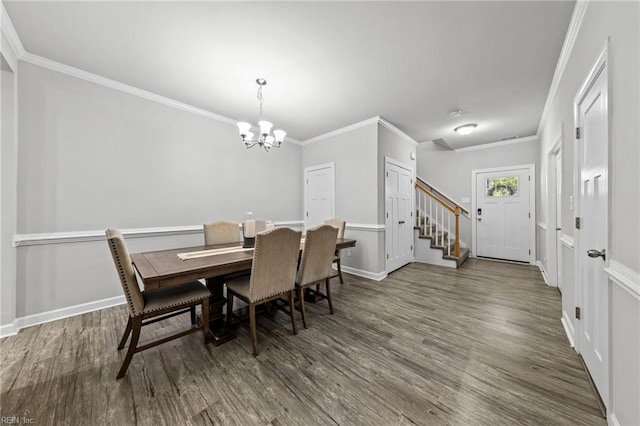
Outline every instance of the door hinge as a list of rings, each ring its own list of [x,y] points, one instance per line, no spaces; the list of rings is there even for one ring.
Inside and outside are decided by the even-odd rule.
[[[386,214],[386,218],[390,217],[389,216],[388,211]]]
[[[580,127],[576,127],[576,139],[580,139],[581,137]]]
[[[309,214],[307,213],[309,212],[306,212],[306,216],[307,218]]]
[[[531,254],[531,249],[528,250],[529,254],[530,256]]]
[[[530,218],[531,218],[531,214],[529,211],[528,216]]]
[[[386,173],[386,177],[390,176],[389,175],[387,171]]]
[[[577,320],[581,319],[581,308],[579,307],[575,307],[575,316]]]
[[[528,181],[530,181],[530,176],[528,176]]]
[[[576,217],[575,220],[575,228],[577,229],[581,229],[581,219],[580,217]]]
[[[389,259],[389,254],[386,254],[386,258]]]
[[[413,250],[413,245],[411,245],[411,250]]]
[[[413,217],[413,213],[411,210],[410,215],[410,217]]]
[[[309,184],[309,180],[307,178],[306,183],[307,184]]]

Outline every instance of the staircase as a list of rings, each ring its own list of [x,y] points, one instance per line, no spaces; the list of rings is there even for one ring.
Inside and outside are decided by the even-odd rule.
[[[460,216],[468,220],[470,216],[468,210],[418,176],[415,184],[416,192],[416,222],[414,230],[415,261],[454,268],[459,268],[469,256],[469,249],[461,246],[459,234],[459,224]]]

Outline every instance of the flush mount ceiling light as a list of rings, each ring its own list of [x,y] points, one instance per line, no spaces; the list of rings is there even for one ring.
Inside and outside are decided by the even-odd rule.
[[[259,78],[255,80],[259,87],[257,94],[257,98],[259,102],[259,118],[258,125],[260,129],[258,137],[254,140],[254,135],[251,131],[251,124],[246,122],[238,122],[237,124],[240,135],[247,149],[257,145],[263,148],[267,151],[272,147],[280,147],[286,134],[283,130],[274,130],[273,135],[270,135],[273,124],[262,119],[263,111],[263,99],[262,88],[268,83],[264,78]]]
[[[462,135],[467,135],[474,131],[475,129],[478,125],[474,123],[469,123],[471,124],[466,124],[459,126],[454,129],[454,131]]]

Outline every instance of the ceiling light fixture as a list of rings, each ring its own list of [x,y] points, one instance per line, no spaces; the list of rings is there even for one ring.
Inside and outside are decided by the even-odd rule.
[[[238,122],[237,124],[240,135],[247,149],[257,145],[263,148],[268,152],[271,147],[275,147],[279,148],[284,140],[286,133],[282,130],[274,130],[273,135],[270,135],[273,124],[262,119],[263,111],[263,99],[262,88],[268,83],[264,78],[259,78],[255,80],[259,87],[257,94],[257,98],[259,102],[259,109],[260,113],[259,118],[258,125],[260,129],[258,137],[254,140],[254,135],[251,131],[251,124],[246,122]]]
[[[467,124],[459,126],[454,129],[454,131],[462,135],[467,135],[474,131],[475,129],[478,125],[474,123],[469,123],[471,124]]]

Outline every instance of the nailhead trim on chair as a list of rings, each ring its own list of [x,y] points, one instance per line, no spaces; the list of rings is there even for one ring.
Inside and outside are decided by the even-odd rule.
[[[123,284],[127,281],[127,279],[122,262],[116,248],[115,239],[117,237],[109,237],[109,243],[110,249],[115,260],[117,269],[120,276],[122,286],[125,293],[125,297],[129,306],[131,312],[131,316],[138,316],[143,312],[137,312],[134,306],[131,293],[130,293],[128,285]]]

